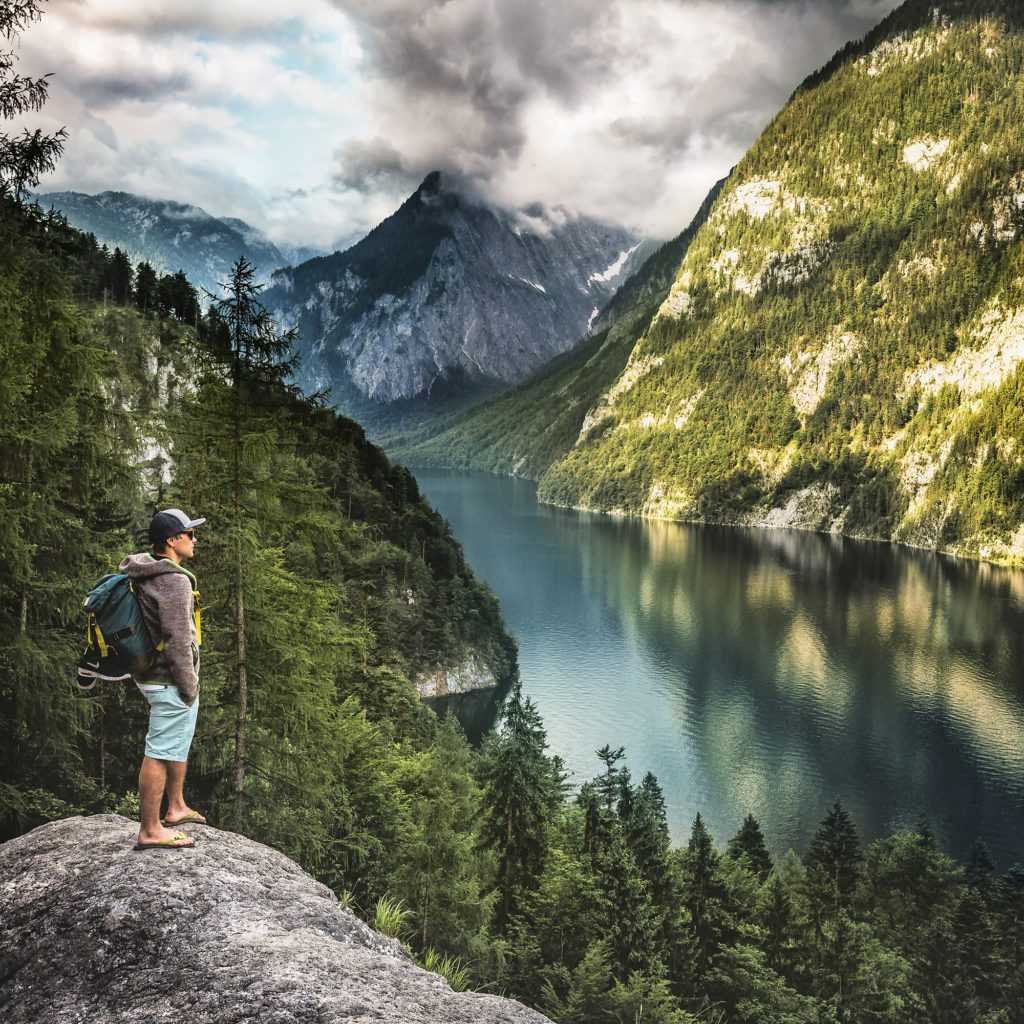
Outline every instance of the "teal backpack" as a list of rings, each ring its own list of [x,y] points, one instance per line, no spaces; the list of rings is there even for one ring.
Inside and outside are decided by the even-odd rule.
[[[113,658],[125,673],[137,674],[144,672],[152,666],[158,650],[162,649],[164,643],[154,644],[146,627],[130,578],[124,572],[104,575],[82,602],[88,616],[87,641],[89,647],[103,659]]]

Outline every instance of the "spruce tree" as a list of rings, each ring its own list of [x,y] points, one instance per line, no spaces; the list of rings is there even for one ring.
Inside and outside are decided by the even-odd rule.
[[[409,834],[403,838],[399,865],[394,874],[396,895],[400,895],[412,911],[416,945],[422,950],[430,948],[473,960],[489,924],[494,898],[485,894],[485,863],[476,848],[474,827],[480,812],[481,796],[471,773],[471,751],[454,717],[448,715],[438,728],[433,741],[423,753],[411,758],[402,778],[410,799]]]
[[[41,131],[24,128],[19,135],[13,136],[0,130],[0,199],[11,199],[19,206],[44,173],[53,170],[62,152],[67,132],[62,128],[50,136]],[[0,123],[30,112],[41,110],[47,99],[49,74],[37,78],[23,75],[14,70],[19,56],[13,49],[0,50]],[[42,17],[42,2],[38,0],[0,0],[0,36],[8,44],[12,43],[19,33]]]
[[[847,812],[837,800],[814,836],[804,859],[807,876],[806,882],[811,911],[819,922],[821,914],[833,914],[849,906],[859,877],[862,859],[855,827]]]
[[[502,707],[497,731],[491,734],[485,744],[481,764],[481,780],[484,792],[484,809],[480,828],[481,843],[497,855],[499,902],[496,922],[499,933],[503,932],[514,909],[518,890],[533,888],[543,866],[547,841],[547,827],[557,805],[559,781],[555,778],[551,760],[546,754],[546,734],[534,703],[522,693],[521,683],[517,680]]]
[[[146,261],[140,261],[135,272],[135,285],[133,299],[135,307],[144,315],[149,315],[157,311],[158,301],[158,281],[156,273],[151,264]]]
[[[752,814],[748,814],[738,832],[729,842],[727,848],[727,855],[734,859],[745,857],[749,866],[761,881],[765,881],[772,870],[772,862],[759,824]]]

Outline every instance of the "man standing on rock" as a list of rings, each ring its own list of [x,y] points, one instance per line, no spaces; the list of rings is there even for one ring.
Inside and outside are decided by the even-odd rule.
[[[205,522],[205,518],[191,519],[180,508],[159,511],[150,522],[148,534],[153,552],[128,555],[118,568],[130,578],[147,630],[158,649],[153,665],[134,679],[151,706],[143,763],[139,774],[140,828],[136,849],[173,849],[194,846],[194,839],[173,827],[187,822],[205,823],[206,819],[186,805],[183,794],[188,755],[194,733],[199,703],[199,647],[201,639],[197,601],[196,577],[180,563],[194,555],[195,541],[194,528]],[[165,819],[161,823],[160,806],[165,791],[169,800]]]

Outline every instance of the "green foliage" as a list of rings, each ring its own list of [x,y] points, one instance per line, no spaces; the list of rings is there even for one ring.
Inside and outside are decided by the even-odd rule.
[[[44,173],[53,170],[63,149],[66,131],[61,129],[52,135],[46,135],[41,130],[24,128],[19,136],[11,137],[7,132],[0,132],[0,199],[10,199],[19,204]],[[0,123],[8,121],[26,113],[39,111],[45,103],[49,87],[48,75],[38,78],[22,75],[14,70],[18,57],[14,50],[5,50],[0,53]],[[20,33],[41,17],[43,0],[0,0],[0,35],[6,44],[14,41]]]
[[[752,815],[748,815],[738,833],[728,842],[727,855],[735,859],[745,858],[747,866],[755,873],[762,882],[767,879],[772,870],[772,862],[759,825]]]
[[[391,938],[399,938],[408,933],[409,929],[408,922],[413,912],[400,900],[385,896],[377,899],[371,924],[374,929]]]
[[[156,507],[176,503],[207,516],[195,563],[204,595],[203,700],[189,782],[194,803],[221,820],[236,815],[251,836],[291,854],[388,934],[405,938],[456,988],[487,985],[520,996],[561,1022],[1008,1022],[1024,1018],[1024,871],[998,875],[981,847],[963,869],[944,856],[926,827],[885,837],[861,852],[854,824],[839,803],[828,813],[802,861],[792,850],[773,868],[757,822],[748,817],[723,856],[699,815],[686,848],[671,850],[661,787],[650,773],[634,786],[621,748],[602,748],[603,771],[571,797],[534,705],[514,684],[495,734],[475,753],[452,721],[439,724],[417,699],[412,681],[421,671],[476,656],[502,681],[516,683],[516,654],[492,595],[475,582],[448,528],[422,499],[412,477],[367,442],[361,428],[286,386],[287,345],[269,330],[241,263],[229,299],[200,318],[181,279],[164,283],[40,211],[0,195],[0,636],[0,840],[66,814],[138,810],[132,791],[147,718],[138,695],[111,686],[84,700],[72,692],[82,593],[128,549]],[[684,428],[669,451],[617,428],[663,385],[652,372],[608,414],[609,430],[581,447],[607,463],[590,483],[595,500],[629,503],[630,488],[706,469],[705,508],[738,511],[765,482],[741,455],[754,436],[791,452],[783,486],[798,490],[822,472],[860,509],[858,522],[898,522],[906,512],[878,448],[890,430],[916,429],[895,446],[940,440],[951,421],[964,459],[996,431],[1005,441],[1018,427],[1024,386],[1019,373],[969,407],[955,388],[897,397],[904,356],[939,358],[965,344],[964,322],[998,286],[1009,296],[1022,269],[1008,246],[948,246],[950,312],[943,321],[932,290],[888,272],[942,216],[896,159],[888,171],[900,200],[837,230],[827,276],[833,299],[777,272],[761,296],[720,300],[698,281],[692,299],[699,328],[682,340],[662,326],[643,339],[671,371],[707,388],[692,410],[707,432]],[[891,337],[899,357],[868,346],[796,431],[774,367],[791,338],[836,324],[834,300],[855,329]],[[1020,498],[1005,444],[938,478],[959,509],[947,537],[998,535]],[[800,188],[826,179],[798,162],[797,134],[820,112],[812,83],[778,122]],[[963,172],[960,189],[984,210],[991,175],[1010,164],[1017,121],[1004,122],[1007,140]],[[921,133],[945,125],[956,89],[902,114]],[[893,70],[907,96],[920,96],[929,61]],[[913,292],[921,316],[904,324],[888,305],[897,292]],[[748,232],[786,233],[750,217],[725,229],[729,245]],[[855,50],[821,84],[853,89]],[[1003,32],[997,65],[1017,66],[1016,37]],[[958,46],[994,27],[982,23],[949,29]],[[969,59],[981,94],[994,80],[976,54]],[[743,166],[742,174],[775,157],[764,141]],[[711,387],[725,380],[744,401],[727,406]],[[836,113],[855,154],[867,141]],[[856,452],[835,441],[837,424],[858,439]],[[938,316],[941,328],[930,341],[918,329]],[[1,19],[36,6],[0,6]],[[637,460],[623,457],[618,444],[636,445]]]
[[[561,796],[555,764],[546,754],[546,737],[540,717],[532,700],[523,696],[521,686],[517,681],[502,707],[497,731],[488,737],[482,753],[480,773],[484,802],[480,831],[481,845],[497,855],[500,902],[497,923],[502,930],[515,910],[521,892],[534,888],[545,859],[547,827]]]
[[[458,957],[444,956],[437,953],[432,949],[428,949],[423,957],[422,964],[425,970],[442,975],[453,990],[458,992],[468,990],[470,986],[470,973],[468,968]]]

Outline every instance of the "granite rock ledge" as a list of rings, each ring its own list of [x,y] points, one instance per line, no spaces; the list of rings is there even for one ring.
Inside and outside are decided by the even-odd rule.
[[[197,840],[194,848],[182,851],[133,851],[137,824],[117,815],[98,815],[51,822],[0,846],[0,1014],[6,1024],[126,1024],[130,1022],[210,1024],[335,1024],[339,1022],[544,1024],[546,1018],[514,1001],[491,995],[453,992],[443,978],[418,968],[398,942],[383,936],[340,907],[332,893],[284,855],[239,835],[199,825],[185,827]]]

